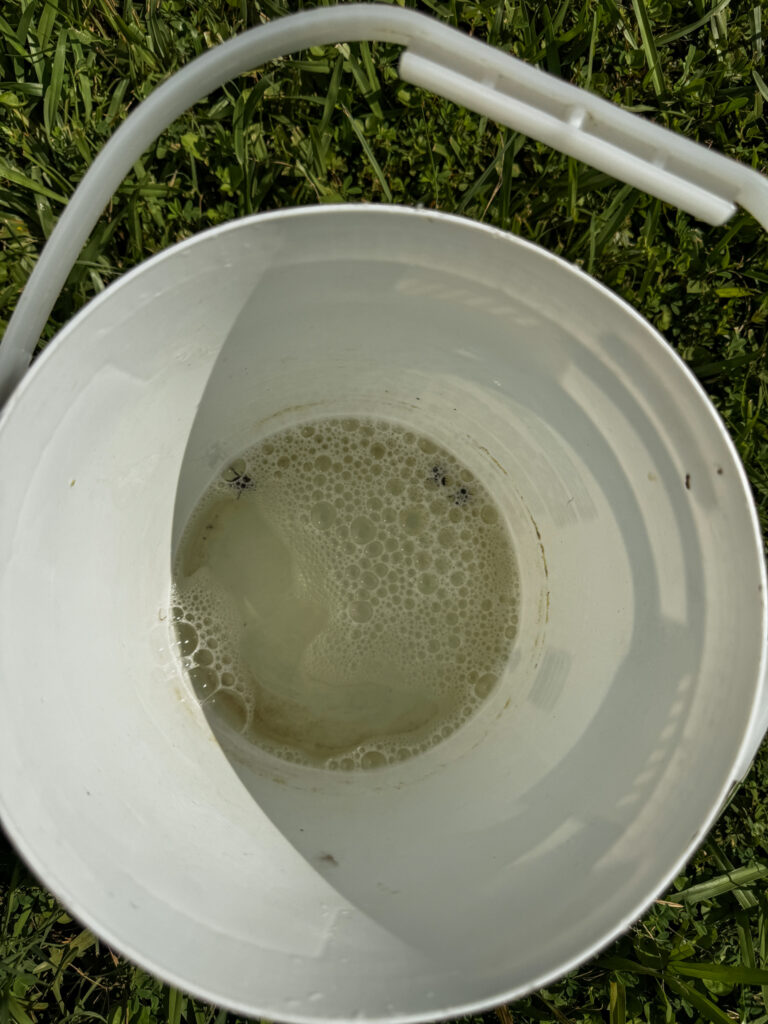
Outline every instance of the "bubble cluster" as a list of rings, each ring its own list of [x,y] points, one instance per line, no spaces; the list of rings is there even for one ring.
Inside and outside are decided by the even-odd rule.
[[[179,654],[199,700],[218,722],[285,760],[343,771],[378,768],[424,753],[464,724],[495,689],[516,634],[520,580],[502,513],[473,473],[444,448],[396,423],[358,418],[314,420],[273,435],[232,461],[202,497],[185,530],[174,567],[174,623]]]

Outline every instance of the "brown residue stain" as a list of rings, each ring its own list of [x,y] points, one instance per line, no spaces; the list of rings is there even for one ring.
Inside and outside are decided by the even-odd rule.
[[[529,511],[529,516],[534,527],[538,541],[546,578],[548,578],[548,566],[540,530],[532,514]],[[549,600],[549,594],[547,594],[547,604]]]
[[[179,686],[173,684],[173,693],[179,704],[183,706],[191,715],[195,715],[199,706],[195,701],[190,701],[189,695],[184,692]],[[208,738],[215,741],[215,738],[211,733]]]
[[[487,448],[483,446],[479,446],[481,451],[483,451],[494,464],[506,475],[508,475],[507,472],[501,464],[490,452]]]
[[[338,866],[338,862],[334,856],[330,853],[321,853],[317,859],[322,862],[334,866]]]
[[[547,590],[546,595],[546,603],[545,622],[549,622],[550,606],[550,592],[551,591]]]
[[[688,490],[692,489],[691,488],[691,478],[690,474],[686,474],[685,477],[685,488]]]
[[[722,467],[717,467],[717,474],[719,475],[723,475],[723,471],[724,472]]]

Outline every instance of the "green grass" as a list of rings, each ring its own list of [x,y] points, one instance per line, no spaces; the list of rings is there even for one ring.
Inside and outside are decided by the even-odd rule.
[[[766,345],[768,245],[751,216],[739,212],[724,228],[712,228],[543,146],[398,81],[394,46],[362,45],[319,48],[246,75],[212,94],[172,126],[136,164],[93,233],[55,309],[43,343],[87,300],[144,257],[211,225],[260,210],[313,203],[368,200],[423,205],[463,214],[522,235],[581,265],[634,305],[661,330],[698,376],[722,415],[748,469],[764,529],[768,526],[768,375]],[[133,106],[173,69],[241,29],[297,8],[278,0],[8,0],[0,9],[0,329],[5,325],[32,266],[65,201],[100,146]],[[760,169],[768,162],[765,104],[768,100],[762,9],[756,0],[679,3],[638,0],[428,0],[414,4],[513,53]],[[609,951],[549,988],[496,1012],[500,1022],[768,1022],[768,755],[763,754],[673,891]],[[236,1016],[196,1003],[121,960],[79,925],[33,880],[7,845],[0,845],[0,1023],[92,1021],[125,1024],[234,1024]]]

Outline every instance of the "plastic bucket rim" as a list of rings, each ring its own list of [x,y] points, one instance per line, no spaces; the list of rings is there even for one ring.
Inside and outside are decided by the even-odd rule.
[[[87,303],[66,322],[29,369],[0,412],[0,436],[13,412],[37,377],[38,367],[47,365],[67,343],[68,338],[95,306],[107,300],[116,290],[152,268],[155,263],[206,240],[253,224],[289,218],[366,212],[370,216],[395,215],[452,223],[534,252],[597,289],[641,324],[656,342],[655,354],[665,353],[687,381],[700,406],[724,443],[736,471],[752,528],[750,539],[742,538],[740,543],[753,545],[759,568],[762,629],[761,650],[749,715],[741,742],[732,756],[724,784],[689,843],[658,883],[595,943],[524,984],[488,997],[455,1005],[430,1008],[428,1012],[396,1013],[364,1018],[395,1024],[415,1024],[443,1017],[467,1015],[509,1002],[547,985],[596,955],[634,924],[677,875],[713,825],[738,779],[735,769],[748,755],[754,744],[754,729],[758,717],[761,683],[768,674],[768,584],[759,519],[743,463],[723,421],[699,381],[679,355],[641,313],[595,277],[532,241],[459,215],[405,206],[362,203],[299,207],[253,214],[217,225],[160,251],[133,267]],[[66,885],[25,842],[9,813],[0,787],[0,819],[9,837],[31,870],[74,916],[143,969],[191,995],[246,1015],[275,1013],[273,1006],[258,1008],[189,982],[174,971],[151,962],[68,897]],[[301,1024],[339,1024],[350,1019],[331,1015],[290,1013],[285,1019]]]

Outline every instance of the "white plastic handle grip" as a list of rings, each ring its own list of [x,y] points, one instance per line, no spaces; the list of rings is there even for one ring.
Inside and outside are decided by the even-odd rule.
[[[379,40],[405,45],[399,66],[402,79],[429,89],[549,145],[675,205],[712,224],[722,224],[740,203],[768,230],[768,180],[754,170],[624,110],[422,14],[381,4],[343,4],[291,15],[250,30],[200,56],[157,88],[120,126],[95,159],[66,206],[23,291],[0,345],[0,404],[6,399],[25,372],[57,297],[84,244],[113,193],[151,142],[182,112],[229,79],[276,58],[311,46],[362,40]]]

